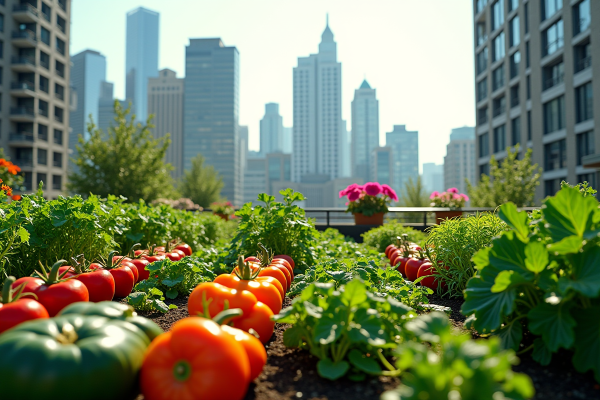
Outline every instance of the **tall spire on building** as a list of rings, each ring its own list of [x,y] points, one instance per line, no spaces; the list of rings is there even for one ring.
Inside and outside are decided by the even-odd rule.
[[[334,36],[329,26],[329,17],[327,12],[326,17],[326,27],[322,35],[322,42],[333,42],[334,40]]]

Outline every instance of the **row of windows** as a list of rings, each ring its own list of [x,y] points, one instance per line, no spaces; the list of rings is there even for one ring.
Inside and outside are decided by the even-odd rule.
[[[25,191],[31,191],[35,189],[33,186],[33,172],[24,172],[24,183]],[[62,190],[62,175],[52,175],[52,184],[51,188],[58,191]],[[44,188],[47,190],[48,187],[47,174],[38,172],[37,175],[37,183],[41,182],[45,183],[44,184]],[[37,185],[36,183],[36,189]]]
[[[541,0],[541,22],[553,16],[563,9],[563,0]],[[505,4],[504,0],[497,0],[491,7],[492,30],[498,29],[504,23],[505,9]],[[589,16],[589,4],[590,0],[584,0],[574,6],[574,16],[578,17],[578,19],[584,19]],[[480,13],[485,7],[489,0],[476,0],[475,7],[476,13]],[[509,13],[517,9],[519,1],[517,0],[507,0],[508,12]],[[528,3],[524,3],[524,11],[527,18],[528,16]]]

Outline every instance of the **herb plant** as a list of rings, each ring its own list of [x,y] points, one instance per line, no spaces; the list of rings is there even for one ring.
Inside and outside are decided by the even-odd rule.
[[[469,316],[467,322],[481,333],[497,333],[506,348],[518,349],[523,337],[523,331],[527,330],[536,337],[532,344],[521,351],[533,350],[532,357],[545,366],[551,361],[552,354],[562,348],[574,350],[573,363],[578,372],[593,370],[596,380],[600,382],[600,213],[598,200],[592,196],[584,196],[578,188],[564,187],[555,196],[547,198],[535,220],[524,212],[518,212],[515,204],[507,203],[500,208],[499,216],[510,226],[510,230],[492,241],[492,246],[479,251],[473,258],[478,272],[467,284],[462,312]]]
[[[365,245],[372,247],[383,253],[389,244],[397,244],[397,237],[401,237],[404,233],[408,235],[408,240],[419,244],[425,242],[426,235],[419,231],[405,226],[398,222],[394,221],[390,221],[379,227],[370,230],[362,235]]]

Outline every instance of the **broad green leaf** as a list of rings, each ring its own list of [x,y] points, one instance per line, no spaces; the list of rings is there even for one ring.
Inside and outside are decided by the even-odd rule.
[[[596,381],[600,382],[600,306],[596,306],[585,309],[579,309],[574,313],[577,322],[577,326],[575,330],[576,341],[575,342],[575,353],[573,359],[573,363],[577,371],[582,373],[593,369]]]
[[[556,243],[552,244],[548,246],[548,251],[561,255],[575,253],[579,252],[583,245],[584,244],[583,239],[577,236],[569,236]]]
[[[514,232],[511,231],[503,233],[501,237],[493,240],[491,250],[489,254],[489,260],[490,264],[499,270],[514,270],[518,272],[526,279],[533,279],[534,275],[526,267],[525,259],[526,257],[525,252],[526,244],[517,238]]]
[[[284,331],[283,337],[283,342],[286,347],[299,347],[302,343],[303,329],[299,326],[293,326]]]
[[[537,274],[544,270],[547,266],[549,262],[549,256],[547,251],[544,246],[541,242],[534,241],[527,244],[525,251],[525,265],[528,270]]]
[[[413,311],[413,309],[412,308],[397,300],[390,296],[388,296],[386,300],[390,305],[390,310],[394,313],[398,315],[405,315],[411,311]]]
[[[600,247],[595,246],[587,248],[582,252],[572,255],[572,261],[573,277],[564,276],[559,279],[559,287],[562,292],[566,294],[567,290],[571,289],[587,297],[592,298],[597,297],[600,293]]]
[[[540,227],[551,236],[554,242],[558,242],[567,237],[575,235],[583,239],[586,231],[590,231],[593,222],[594,214],[598,206],[598,201],[592,196],[583,197],[577,189],[568,187],[564,187],[553,197],[548,198],[544,201],[543,212],[546,223]]]
[[[382,372],[381,368],[377,361],[373,358],[366,356],[356,349],[352,349],[348,355],[348,359],[353,366],[362,371],[371,374],[378,374]]]
[[[507,396],[504,398],[515,399],[531,399],[535,394],[534,386],[530,377],[522,373],[515,373],[510,375],[505,383],[504,382],[503,389]]]
[[[320,376],[327,379],[335,380],[344,376],[349,369],[350,366],[348,362],[342,361],[335,363],[329,359],[321,359],[317,364],[317,370]]]
[[[324,309],[311,303],[307,301],[304,301],[303,304],[305,308],[306,313],[311,316],[318,319],[322,317],[323,310]]]
[[[169,310],[174,309],[178,309],[178,306],[174,304],[171,304],[167,307],[169,307]]]
[[[158,311],[165,313],[169,311],[169,308],[162,300],[155,299],[151,300],[154,305],[154,308]]]
[[[511,202],[501,205],[498,215],[504,222],[512,228],[520,239],[524,242],[528,241],[529,232],[529,228],[527,222],[528,217],[526,212],[519,212],[515,204]]]
[[[298,320],[297,316],[297,312],[293,306],[289,306],[291,307],[285,307],[287,308],[281,310],[280,313],[271,317],[273,321],[280,323],[284,323],[295,324]]]
[[[331,315],[327,315],[318,320],[316,324],[313,329],[314,340],[318,343],[324,345],[332,343],[340,337],[341,333],[344,328],[340,326],[340,321]]]
[[[23,227],[21,226],[18,231],[19,236],[22,243],[25,243],[29,241],[30,235],[28,231]]]
[[[549,365],[552,357],[552,353],[541,338],[536,338],[534,341],[534,346],[532,354],[532,358],[539,363],[544,366]]]
[[[480,270],[485,267],[489,265],[489,254],[491,250],[491,247],[485,247],[473,255],[472,260],[474,264],[475,264],[476,268]]]
[[[359,280],[355,279],[345,285],[344,290],[342,297],[344,303],[349,307],[353,307],[359,305],[367,300],[366,289],[365,284]]]
[[[523,333],[522,324],[518,321],[514,321],[504,326],[494,333],[500,338],[503,349],[511,349],[517,351],[522,340]]]
[[[448,317],[444,314],[440,312],[433,312],[429,314],[422,315],[406,323],[405,328],[416,335],[420,340],[433,343],[438,343],[451,333],[451,329]]]
[[[510,271],[506,270],[502,271],[496,276],[494,285],[490,288],[493,293],[498,293],[514,287],[529,282],[525,278],[515,271]]]
[[[528,312],[529,326],[529,330],[536,335],[541,335],[546,345],[551,352],[556,352],[559,348],[563,347],[568,349],[572,346],[575,338],[574,329],[576,323],[574,319],[571,315],[571,307],[565,304],[553,305],[546,303],[540,303]]]
[[[360,342],[369,343],[375,346],[381,346],[385,345],[385,333],[382,329],[381,322],[378,312],[374,309],[361,308],[356,311],[348,329],[348,337],[355,342]]]
[[[184,278],[184,276],[182,275],[180,275],[174,278],[171,278],[163,279],[161,283],[168,287],[172,287],[175,286],[180,283],[183,282]]]
[[[165,294],[166,297],[170,299],[173,299],[177,298],[178,294],[178,291],[174,289],[169,289]]]

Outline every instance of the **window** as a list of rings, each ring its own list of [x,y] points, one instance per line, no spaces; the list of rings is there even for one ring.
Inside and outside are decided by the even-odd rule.
[[[63,143],[63,132],[62,130],[54,129],[54,143],[60,145],[64,144]]]
[[[63,121],[64,112],[63,109],[55,106],[54,109],[54,115],[55,121],[62,123]]]
[[[41,27],[41,33],[40,38],[42,42],[49,46],[50,44],[50,31],[43,27]]]
[[[44,186],[47,182],[47,177],[46,173],[39,173],[38,171],[37,176],[37,182],[39,186],[39,182],[43,182],[44,184]]]
[[[565,125],[565,115],[564,96],[560,96],[544,104],[543,108],[544,110],[544,134],[548,134],[561,129],[564,129]]]
[[[478,121],[479,125],[483,124],[488,122],[488,106],[478,109]]]
[[[501,125],[501,126],[494,128],[493,135],[494,133],[494,153],[496,153],[502,151],[506,149],[506,134],[505,125]]]
[[[562,178],[559,178],[555,179],[550,179],[545,181],[545,196],[552,196],[556,194],[560,188],[560,184],[563,179]]]
[[[61,31],[61,32],[66,33],[66,24],[65,19],[64,19],[58,15],[56,16],[57,24],[57,25]]]
[[[477,74],[481,74],[483,72],[487,69],[488,55],[488,48],[486,47],[480,51],[477,55]]]
[[[493,91],[495,91],[503,87],[504,85],[504,66],[502,63],[502,65],[495,69],[492,74],[492,87]]]
[[[591,67],[591,46],[589,42],[582,45],[575,46],[575,72],[577,73]]]
[[[478,46],[484,43],[487,39],[486,26],[485,22],[478,22],[476,26],[477,43],[477,47]]]
[[[545,152],[544,157],[544,171],[550,171],[559,169],[566,168],[566,139],[563,139],[544,145]]]
[[[519,90],[519,85],[517,84],[510,88],[510,100],[511,108],[517,107],[520,103]]]
[[[529,75],[526,78],[526,95],[527,100],[530,100],[531,98],[531,79]]]
[[[519,16],[515,16],[510,22],[510,28],[509,41],[510,47],[517,46],[520,42],[520,25]]]
[[[525,48],[526,54],[526,68],[530,68],[530,49],[529,42],[526,42]]]
[[[511,146],[514,146],[520,143],[521,143],[521,124],[520,117],[517,117],[511,120],[511,129],[512,135]]]
[[[496,117],[501,115],[505,113],[506,109],[506,100],[504,95],[500,97],[493,100],[493,117]]]
[[[32,189],[32,185],[33,173],[31,172],[25,172],[24,175],[24,181],[23,185],[25,189],[25,191],[31,191]]]
[[[509,11],[513,11],[517,9],[518,7],[519,0],[508,0],[508,3]]]
[[[39,148],[37,150],[37,163],[40,165],[47,165],[47,150]]]
[[[477,101],[481,101],[487,98],[487,78],[486,78],[481,81],[477,83]]]
[[[41,75],[39,75],[39,89],[44,92],[49,93],[49,79]]]
[[[480,13],[485,7],[487,3],[487,0],[477,0],[476,7],[476,13]]]
[[[590,27],[591,20],[590,7],[590,0],[584,0],[579,3],[573,7],[573,34],[574,36],[586,30]]]
[[[0,40],[0,59],[3,58],[3,42],[4,41]]]
[[[65,74],[65,65],[57,60],[55,62],[55,70],[57,75],[64,78]]]
[[[62,190],[62,176],[60,175],[53,175],[52,184],[52,189],[55,190]]]
[[[39,114],[43,116],[48,117],[49,113],[49,107],[47,102],[42,100],[38,100],[39,108]]]
[[[577,135],[577,164],[578,166],[582,165],[582,158],[586,156],[594,154],[595,151],[593,131],[587,131],[589,132],[582,133]]]
[[[563,82],[564,80],[564,64],[561,59],[561,61],[553,65],[549,66],[543,68],[543,90],[545,90],[555,86]]]
[[[484,157],[489,155],[489,135],[487,132],[479,136],[479,157]]]
[[[48,139],[48,128],[46,125],[38,124],[38,132],[37,134],[38,140],[46,141],[47,143]]]
[[[43,18],[50,22],[51,20],[51,7],[48,5],[43,1],[42,0],[41,10]]]
[[[563,0],[542,0],[541,4],[542,12],[542,21],[552,16],[562,9],[563,4]]]
[[[58,0],[59,7],[64,11],[66,11],[66,1],[64,0]]]
[[[532,139],[532,124],[531,111],[528,111],[527,114],[527,135],[528,141],[531,141]]]
[[[529,32],[529,3],[524,3],[524,20],[525,30],[525,34],[528,34]]]
[[[492,54],[494,62],[499,60],[503,58],[505,55],[505,35],[502,31],[499,35],[494,38],[493,43],[493,54]]]
[[[4,30],[4,16],[1,12],[0,14],[0,32],[3,32]]]
[[[593,106],[592,83],[590,82],[581,86],[580,86],[575,89],[576,97],[576,122],[579,123],[593,118]]]
[[[59,53],[63,55],[65,54],[65,42],[57,37],[56,38],[56,48]]]
[[[510,77],[511,79],[519,75],[519,69],[521,58],[520,51],[516,51],[510,58]]]
[[[548,28],[543,32],[542,40],[543,50],[543,56],[547,56],[556,52],[563,47],[564,43],[564,25],[562,20],[559,20]]]
[[[53,155],[53,166],[56,167],[62,168],[62,153],[56,152],[54,152]]]
[[[40,65],[46,69],[49,70],[50,68],[50,56],[46,53],[40,50]]]
[[[482,175],[489,175],[489,164],[485,163],[487,164],[480,165],[479,168],[480,178],[481,176]]]
[[[64,100],[64,87],[61,85],[57,83],[55,83],[54,93],[56,98],[60,100]]]
[[[504,0],[499,0],[497,1],[492,6],[492,30],[495,30],[499,28],[504,22]]]

